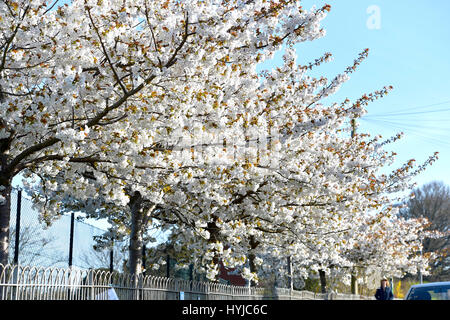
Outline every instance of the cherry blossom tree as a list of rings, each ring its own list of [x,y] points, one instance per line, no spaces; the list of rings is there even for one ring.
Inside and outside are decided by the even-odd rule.
[[[365,134],[356,139],[342,137],[342,126],[346,117],[354,117],[364,112],[362,106],[387,93],[388,87],[371,95],[365,95],[353,104],[346,102],[310,112],[312,120],[296,123],[306,129],[299,134],[300,129],[288,131],[283,121],[277,131],[276,147],[268,146],[264,149],[249,146],[240,152],[241,160],[230,167],[220,166],[210,166],[210,172],[204,171],[204,177],[190,185],[188,179],[184,179],[182,193],[175,192],[165,198],[166,203],[172,203],[189,223],[175,226],[179,241],[192,249],[192,258],[196,257],[206,268],[209,278],[213,279],[219,273],[218,260],[231,268],[245,266],[243,272],[249,280],[256,280],[256,258],[266,251],[277,252],[276,257],[279,262],[290,256],[297,268],[308,266],[322,272],[331,268],[348,268],[352,263],[341,254],[351,243],[349,239],[357,229],[356,219],[370,211],[390,203],[391,199],[387,195],[410,187],[412,178],[434,160],[434,156],[413,172],[414,161],[410,161],[389,175],[378,174],[379,170],[392,162],[395,155],[382,150],[382,146],[397,139],[381,142],[379,137],[368,139]],[[280,105],[269,99],[263,99],[264,109],[274,108],[280,117],[294,109],[288,102],[301,100],[297,97],[286,100],[279,99]],[[289,81],[283,89],[283,79],[293,79],[291,72],[287,78],[280,77],[281,69],[266,78],[277,84],[275,89],[285,94],[284,88],[294,85]],[[285,70],[293,70],[292,56],[292,52],[287,52]],[[366,50],[346,72],[351,73],[367,54]],[[299,104],[299,115],[308,116],[308,107]],[[242,136],[249,132],[249,126],[242,126]],[[320,110],[323,114],[337,116],[320,118]],[[299,87],[294,92],[305,94]],[[261,150],[268,152],[266,160]],[[252,141],[261,141],[260,135]],[[293,118],[289,113],[285,121]],[[335,85],[341,82],[331,81]],[[336,90],[330,85],[329,90]]]
[[[146,228],[155,223],[170,231],[178,248],[204,269],[209,279],[216,279],[219,261],[231,268],[240,268],[247,280],[258,281],[257,270],[266,268],[263,257],[271,250],[279,262],[288,257],[300,275],[310,268],[325,273],[332,268],[347,268],[353,262],[341,253],[353,244],[352,235],[359,230],[358,218],[389,203],[388,194],[410,188],[410,179],[429,163],[417,167],[412,160],[391,174],[380,174],[380,169],[392,163],[394,155],[383,150],[384,141],[362,134],[350,138],[351,121],[363,115],[367,104],[387,94],[392,87],[385,87],[352,101],[324,105],[322,101],[338,90],[369,54],[365,49],[349,67],[333,79],[315,78],[308,75],[311,69],[331,60],[329,52],[308,65],[298,65],[293,45],[326,35],[320,24],[331,6],[304,10],[298,1],[171,1],[75,0],[57,8],[53,2],[35,1],[1,2],[0,27],[2,31],[0,75],[1,102],[0,117],[1,196],[0,201],[0,264],[7,256],[11,179],[22,173],[29,188],[38,191],[34,199],[44,219],[50,222],[64,210],[84,210],[90,217],[107,218],[113,225],[112,234],[130,233],[129,272],[141,273],[143,240]],[[280,49],[285,49],[283,66],[259,74],[256,67]]]
[[[329,7],[304,11],[296,1],[269,2],[213,1],[200,2],[196,1],[72,1],[57,8],[55,1],[2,1],[0,27],[2,31],[0,75],[1,101],[1,147],[0,262],[5,262],[8,254],[8,233],[11,180],[20,173],[27,177],[39,176],[42,192],[35,200],[45,206],[44,219],[50,219],[57,212],[59,199],[47,196],[59,193],[66,198],[72,196],[82,201],[100,193],[105,201],[124,206],[133,198],[129,206],[132,212],[142,211],[143,197],[154,207],[162,197],[161,189],[152,190],[151,184],[160,186],[159,171],[170,171],[181,162],[171,154],[183,131],[199,135],[205,126],[219,126],[218,119],[236,103],[234,95],[244,87],[250,90],[256,85],[255,64],[269,57],[284,44],[314,39],[324,34],[319,25]],[[55,177],[65,176],[63,182]],[[235,108],[230,113],[239,114]],[[138,183],[145,180],[145,187]]]
[[[423,240],[429,238],[436,238],[440,234],[425,230],[430,223],[425,219],[407,219],[399,217],[392,213],[391,217],[379,214],[366,216],[360,218],[363,220],[358,229],[353,235],[352,245],[348,247],[343,253],[351,263],[352,276],[354,275],[354,281],[362,282],[371,274],[376,273],[384,275],[386,277],[403,277],[406,273],[413,274],[421,273],[426,275],[429,270],[429,263],[433,256],[432,254],[422,254]]]

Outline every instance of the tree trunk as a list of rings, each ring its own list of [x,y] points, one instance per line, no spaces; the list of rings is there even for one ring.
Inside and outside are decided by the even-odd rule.
[[[1,164],[0,171],[0,264],[6,265],[8,263],[9,253],[9,237],[11,200],[12,182],[10,178],[1,170],[5,166],[6,162],[3,158],[6,155],[0,155],[2,158],[0,164]]]
[[[249,261],[249,268],[251,273],[257,272],[256,271],[256,265],[254,259],[255,261],[255,257],[256,258],[254,253],[250,253],[248,257]],[[255,287],[256,286],[256,282],[252,280],[249,284],[251,287]]]
[[[291,290],[293,290],[293,276],[292,263],[291,256],[288,256],[286,260],[287,264],[288,278],[288,288]]]
[[[213,215],[212,217],[212,221],[208,222],[207,225],[206,229],[209,233],[210,234],[210,238],[208,239],[208,243],[214,243],[218,241],[219,239],[218,232],[218,228],[216,223],[217,219],[218,218]],[[214,264],[218,265],[220,262],[219,256],[216,254],[214,254],[212,261]]]
[[[327,293],[326,280],[326,276],[325,271],[321,270],[319,270],[320,281],[321,287],[321,293]]]
[[[142,271],[142,259],[143,237],[143,202],[141,194],[136,191],[130,199],[129,205],[131,214],[131,229],[129,249],[129,263],[128,268],[130,274],[138,276]]]
[[[255,273],[256,273],[257,269],[255,262],[256,255],[254,254],[254,250],[258,247],[259,243],[260,242],[256,241],[254,236],[252,235],[251,234],[249,243],[250,245],[250,253],[248,258],[249,260],[249,264],[250,272]],[[256,286],[256,282],[252,280],[250,283],[251,288]]]
[[[209,232],[210,236],[208,240],[208,243],[214,243],[219,241],[219,233],[218,231],[219,229],[216,223],[217,221],[217,217],[213,215],[212,220],[207,223],[207,225],[206,230]],[[214,250],[214,254],[212,258],[212,262],[213,264],[218,266],[219,268],[219,272],[214,280],[214,281],[218,281],[218,280],[222,275],[220,270],[221,264],[223,265],[219,255],[216,250]]]
[[[352,274],[351,277],[351,293],[356,295],[357,293],[358,295],[358,288],[357,279],[356,275]]]

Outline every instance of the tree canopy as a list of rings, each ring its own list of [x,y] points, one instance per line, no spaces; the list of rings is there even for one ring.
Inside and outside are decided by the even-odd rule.
[[[309,76],[311,70],[332,60],[329,52],[308,65],[298,65],[293,46],[301,42],[312,41],[326,35],[320,24],[330,9],[329,5],[305,10],[299,1],[226,1],[75,0],[56,7],[53,1],[4,1],[0,5],[1,54],[0,71],[0,158],[1,162],[0,199],[0,264],[7,258],[10,192],[12,178],[22,173],[30,190],[37,191],[34,199],[44,218],[49,222],[65,210],[83,210],[91,217],[108,218],[117,234],[130,233],[130,271],[141,273],[143,239],[146,228],[155,222],[170,230],[178,249],[200,264],[210,279],[216,279],[219,261],[230,267],[238,267],[247,279],[257,281],[259,271],[286,257],[291,257],[300,275],[306,268],[320,270],[353,267],[364,257],[383,260],[372,252],[371,242],[383,235],[383,229],[397,228],[379,241],[379,252],[402,255],[378,267],[390,272],[406,267],[413,252],[409,250],[388,251],[396,245],[388,237],[400,234],[416,239],[422,226],[419,222],[389,223],[397,209],[392,207],[390,194],[410,188],[412,178],[438,157],[434,155],[418,167],[413,159],[389,174],[381,174],[380,169],[391,164],[395,155],[384,150],[384,145],[397,140],[355,133],[351,122],[364,114],[367,104],[388,94],[392,87],[383,87],[354,101],[347,100],[326,105],[321,102],[335,93],[367,57],[370,50],[363,50],[350,66],[332,79]],[[282,66],[261,73],[256,67],[279,50],[285,51]]]

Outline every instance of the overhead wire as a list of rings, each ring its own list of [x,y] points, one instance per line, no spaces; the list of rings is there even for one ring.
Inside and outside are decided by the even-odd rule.
[[[420,109],[447,104],[450,104],[450,100],[448,101],[444,101],[442,102],[425,105],[413,107],[414,108],[406,108],[395,111],[390,112],[376,113],[369,116],[387,116],[403,114],[403,115],[408,114],[412,114],[411,111],[414,111]],[[423,112],[427,112],[429,111],[425,111]]]
[[[447,106],[436,109],[431,109],[431,107],[440,106],[450,104],[450,100],[437,103],[429,104],[410,108],[406,108],[395,111],[371,114],[367,114],[359,119],[373,125],[383,126],[382,127],[396,130],[400,130],[406,133],[410,133],[442,147],[450,148],[450,126],[441,125],[446,122],[450,123],[450,106]],[[439,123],[439,125],[433,125],[433,123]],[[426,116],[430,114],[430,118]]]
[[[367,121],[367,122],[387,128],[392,129],[396,129],[405,132],[410,133],[413,135],[417,136],[442,147],[450,148],[450,138],[443,135],[429,134],[425,133],[418,127],[409,127],[401,123],[382,120],[366,119],[362,118],[361,120]]]
[[[382,119],[364,119],[362,120],[373,121],[377,122],[375,121],[383,122],[395,125],[398,125],[406,128],[417,129],[425,129],[429,131],[427,132],[435,131],[440,132],[444,129],[438,126],[428,125],[423,125],[416,123],[409,123],[405,122],[388,120]],[[437,133],[435,133],[439,135],[441,134]]]
[[[409,112],[390,114],[385,114],[373,115],[373,117],[391,117],[402,116],[417,115],[434,113],[441,112],[450,111],[450,107],[447,107],[449,108],[434,110],[423,111],[413,112]],[[372,116],[368,116],[366,117],[370,117]]]

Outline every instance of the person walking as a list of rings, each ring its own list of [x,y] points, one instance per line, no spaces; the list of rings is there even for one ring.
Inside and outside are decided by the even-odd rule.
[[[394,296],[391,288],[390,288],[388,280],[384,278],[384,279],[381,280],[380,284],[380,288],[377,289],[375,294],[375,298],[378,300],[393,300],[394,298]]]

